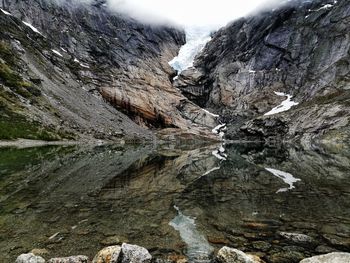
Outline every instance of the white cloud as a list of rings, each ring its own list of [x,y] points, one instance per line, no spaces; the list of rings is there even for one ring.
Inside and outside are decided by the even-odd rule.
[[[130,15],[135,18],[148,22],[153,22],[157,23],[164,22],[168,22],[178,24],[182,26],[221,26],[233,20],[244,16],[258,9],[265,8],[272,8],[272,7],[287,1],[288,0],[178,0],[174,1],[164,0],[108,0],[108,5],[116,11],[121,11]]]

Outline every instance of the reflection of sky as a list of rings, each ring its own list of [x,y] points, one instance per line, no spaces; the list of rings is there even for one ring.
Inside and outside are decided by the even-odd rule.
[[[185,215],[176,207],[178,214],[169,224],[171,226],[177,231],[178,231],[182,239],[187,245],[187,255],[191,261],[191,259],[194,259],[204,258],[208,259],[214,249],[208,242],[204,235],[201,234],[196,228],[195,219]]]

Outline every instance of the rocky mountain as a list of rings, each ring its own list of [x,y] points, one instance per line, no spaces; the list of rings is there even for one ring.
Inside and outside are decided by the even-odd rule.
[[[350,3],[345,0],[288,1],[282,7],[258,13],[231,23],[212,35],[212,39],[197,57],[193,68],[183,71],[177,80],[172,81],[176,73],[168,64],[177,54],[180,48],[185,42],[185,35],[183,31],[168,26],[146,25],[110,10],[105,0],[96,0],[83,4],[77,1],[39,0],[18,1],[4,0],[0,3],[1,40],[0,45],[0,110],[0,139],[26,138],[52,140],[63,139],[152,140],[156,137],[166,140],[219,140],[211,130],[221,123],[227,123],[226,139],[262,140],[315,141],[348,141],[349,135],[350,98],[349,83],[350,61],[350,37],[348,28],[350,23]]]
[[[268,11],[235,21],[215,33],[203,52],[196,58],[195,67],[183,72],[175,84],[187,97],[201,106],[210,108],[223,116],[222,120],[228,124],[227,137],[231,139],[266,140],[300,140],[304,141],[333,140],[348,141],[349,136],[350,96],[349,76],[350,70],[350,2],[346,0],[333,1],[325,0],[316,0],[312,1],[292,1],[280,8]],[[294,106],[286,112],[264,115],[283,101],[286,103],[293,102]],[[290,94],[289,100],[285,99]]]
[[[1,33],[1,112],[1,139],[27,138],[52,140],[62,138],[89,139],[93,138],[117,140],[123,138],[134,141],[142,138],[153,139],[151,129],[172,128],[171,132],[182,131],[215,138],[210,130],[217,125],[216,119],[183,96],[179,90],[173,88],[170,79],[176,74],[167,63],[174,57],[185,40],[184,33],[180,30],[168,27],[145,25],[123,15],[110,11],[105,1],[96,0],[88,4],[83,4],[76,1],[67,1],[41,0],[19,1],[4,0],[0,4],[2,9],[0,13]]]

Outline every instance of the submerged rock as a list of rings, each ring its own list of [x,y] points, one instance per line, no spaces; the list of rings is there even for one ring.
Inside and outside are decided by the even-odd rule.
[[[336,252],[332,253],[331,253],[324,255],[316,256],[304,259],[299,263],[346,263],[350,262],[350,253]]]
[[[97,253],[92,262],[93,263],[117,263],[119,256],[120,256],[121,248],[120,246],[110,246],[103,249]]]
[[[302,244],[311,244],[315,243],[315,240],[311,237],[307,235],[298,233],[282,232],[281,232],[278,234],[282,237],[295,243]]]
[[[48,263],[87,263],[89,262],[89,258],[86,256],[79,255],[79,256],[64,257],[60,258],[53,258],[48,261]]]
[[[123,242],[121,249],[122,254],[120,255],[122,256],[121,261],[123,263],[150,263],[152,258],[152,257],[148,251],[148,250],[142,247],[136,245],[132,245],[124,243]]]
[[[226,247],[221,248],[218,253],[216,259],[219,263],[261,263],[263,262],[259,258],[255,256],[249,255],[237,249],[231,248],[224,246]]]
[[[35,256],[33,253],[29,253],[27,254],[23,254],[17,257],[15,263],[45,263],[45,259],[39,256]]]

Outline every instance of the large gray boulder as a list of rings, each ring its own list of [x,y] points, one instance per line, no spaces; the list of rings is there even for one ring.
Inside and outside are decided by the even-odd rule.
[[[89,261],[88,257],[86,256],[79,255],[79,256],[64,257],[60,258],[53,258],[48,261],[48,263],[88,263]]]
[[[261,263],[262,261],[258,258],[251,255],[249,255],[237,249],[231,248],[225,246],[218,251],[217,258],[216,257],[217,262],[222,263]]]
[[[121,262],[124,263],[150,263],[152,258],[152,257],[148,251],[148,250],[142,247],[136,245],[132,245],[124,243],[123,243],[121,248],[122,252],[122,258]]]
[[[27,254],[22,254],[19,256],[17,258],[15,262],[16,263],[45,263],[45,259],[39,256],[35,256],[33,253],[29,253]]]
[[[309,258],[304,259],[299,263],[349,263],[350,261],[350,253],[336,252],[327,254],[324,255],[316,256]]]

